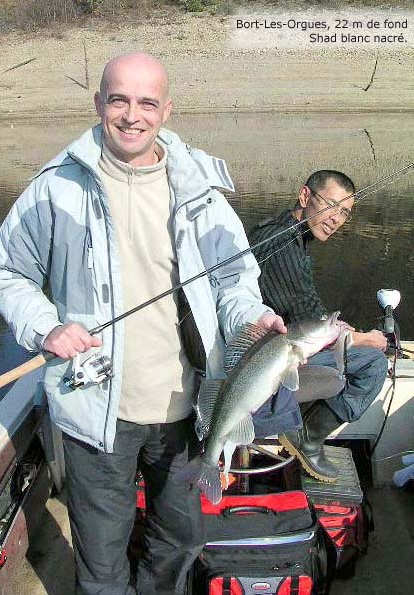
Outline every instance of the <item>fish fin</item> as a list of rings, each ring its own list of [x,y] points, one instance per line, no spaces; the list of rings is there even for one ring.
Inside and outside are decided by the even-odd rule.
[[[291,349],[290,353],[288,357],[288,363],[286,368],[284,372],[281,376],[280,383],[288,389],[292,391],[296,391],[299,389],[299,385],[298,364],[304,362],[304,359],[302,351],[300,347],[296,345],[291,345]]]
[[[251,323],[246,323],[236,335],[232,339],[227,346],[225,355],[224,368],[228,374],[236,365],[248,349],[259,340],[267,335],[270,331]]]
[[[201,384],[197,399],[196,405],[194,407],[196,414],[195,431],[200,441],[207,436],[210,430],[210,426],[214,408],[218,395],[222,387],[224,380],[203,380]]]
[[[294,340],[296,339],[289,339],[290,347],[290,352],[289,357],[292,364],[296,362],[297,363],[302,364],[306,363],[306,359],[303,352],[303,341],[300,339]]]
[[[211,503],[217,504],[221,501],[222,493],[219,469],[217,465],[210,465],[204,462],[201,457],[197,457],[192,460],[175,474],[174,479],[180,481],[185,481],[193,484],[197,484]]]
[[[281,384],[291,391],[297,391],[299,388],[299,379],[297,363],[286,369],[281,379]]]
[[[236,444],[250,444],[255,439],[255,434],[253,422],[251,414],[249,414],[244,418],[227,434],[226,439]]]
[[[233,455],[236,448],[237,444],[229,440],[227,440],[225,444],[223,449],[224,459],[224,467],[223,472],[226,478],[228,485],[228,474],[230,470]]]
[[[346,331],[341,332],[338,338],[333,347],[333,356],[337,366],[340,378],[344,378],[345,364],[345,357],[346,355],[345,350],[349,348],[352,344],[352,333],[348,330],[344,330]]]

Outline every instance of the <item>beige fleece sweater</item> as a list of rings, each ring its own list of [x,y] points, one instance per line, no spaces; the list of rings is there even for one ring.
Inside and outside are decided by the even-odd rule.
[[[109,199],[109,207],[117,233],[123,281],[124,304],[126,311],[163,292],[179,282],[177,262],[174,247],[170,209],[170,195],[166,170],[166,155],[161,148],[157,147],[159,162],[152,166],[134,168],[119,160],[104,146],[99,165],[100,175]],[[178,322],[176,297],[171,294],[125,319],[124,359],[121,396],[118,418],[140,424],[173,422],[187,417],[191,411],[194,389],[195,375],[182,346]]]

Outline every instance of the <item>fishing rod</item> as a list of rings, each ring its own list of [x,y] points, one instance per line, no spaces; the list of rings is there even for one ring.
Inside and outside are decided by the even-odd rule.
[[[263,245],[276,239],[282,235],[299,227],[304,225],[321,214],[332,209],[336,209],[338,205],[347,200],[354,198],[356,203],[367,196],[380,190],[395,178],[405,173],[414,166],[414,162],[401,169],[369,185],[357,192],[351,193],[338,201],[319,210],[312,215],[299,221],[285,229],[278,232],[269,237],[264,239],[228,258],[204,270],[192,277],[158,295],[114,318],[107,322],[88,331],[92,335],[98,334],[108,327],[135,313],[161,299],[175,292],[193,282],[216,271],[216,270],[234,262]],[[372,188],[380,184],[385,184],[379,188]]]
[[[88,331],[90,335],[95,335],[131,315],[151,305],[161,299],[168,296],[203,277],[210,275],[215,271],[240,259],[266,243],[273,241],[282,235],[306,224],[314,218],[325,212],[335,209],[343,202],[351,198],[357,202],[369,195],[378,191],[414,167],[414,161],[403,168],[386,176],[356,192],[350,194],[338,201],[319,210],[312,215],[299,221],[285,229],[274,234],[206,269],[182,282],[99,326],[93,328]],[[0,376],[0,388],[30,372],[35,370],[56,357],[53,353],[44,351],[27,362]],[[102,379],[110,377],[112,373],[106,356],[100,356],[94,361],[87,360],[86,370],[81,370],[78,365],[78,374],[86,372],[86,380],[93,382],[102,381]]]
[[[282,231],[267,238],[262,242],[260,242],[250,247],[251,252],[252,251],[263,243],[267,242],[271,242],[284,233],[296,229],[302,224],[306,223],[313,218],[324,212],[336,207],[341,203],[353,197],[356,203],[368,196],[379,191],[387,185],[395,178],[408,172],[410,168],[414,167],[414,163],[411,163],[403,168],[385,177],[357,192],[348,195],[332,204],[318,211],[312,216],[301,220]],[[285,249],[288,246],[295,241],[295,237],[284,244],[282,246],[266,255],[262,260],[258,261],[259,265],[265,262],[274,255]],[[310,231],[310,227],[305,227],[303,231],[301,231],[299,235],[304,235]],[[379,184],[383,184],[380,188],[373,188]]]

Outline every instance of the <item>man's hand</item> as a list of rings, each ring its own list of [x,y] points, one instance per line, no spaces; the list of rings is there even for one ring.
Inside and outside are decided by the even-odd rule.
[[[352,334],[353,346],[366,346],[376,348],[385,351],[387,347],[387,340],[383,333],[376,329],[370,331],[365,333],[353,331]]]
[[[282,318],[282,317],[270,312],[266,312],[257,320],[255,324],[261,327],[266,330],[279,332],[280,333],[286,333],[287,329]]]
[[[84,352],[93,347],[98,347],[102,345],[102,341],[98,337],[90,335],[86,329],[77,323],[72,323],[55,327],[47,336],[43,344],[44,350],[53,353],[57,356],[64,359],[69,359],[75,357],[80,352]]]

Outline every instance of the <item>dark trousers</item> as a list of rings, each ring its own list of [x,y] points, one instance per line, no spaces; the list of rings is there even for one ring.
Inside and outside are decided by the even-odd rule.
[[[68,495],[68,509],[72,533],[76,570],[76,595],[125,595],[135,592],[128,586],[130,572],[127,549],[136,514],[136,493],[134,481],[138,466],[144,478],[146,489],[147,515],[143,554],[138,566],[137,595],[184,595],[186,574],[202,546],[204,535],[198,490],[192,489],[184,482],[175,481],[173,477],[175,472],[187,463],[189,456],[189,438],[194,433],[189,419],[169,424],[140,425],[118,420],[113,453],[107,454],[65,435],[64,440]]]
[[[347,383],[344,389],[336,396],[324,401],[342,421],[351,422],[359,419],[382,389],[387,373],[387,359],[382,351],[373,347],[350,347],[347,352]],[[309,358],[308,365],[320,365],[337,367],[331,350],[326,349]]]

